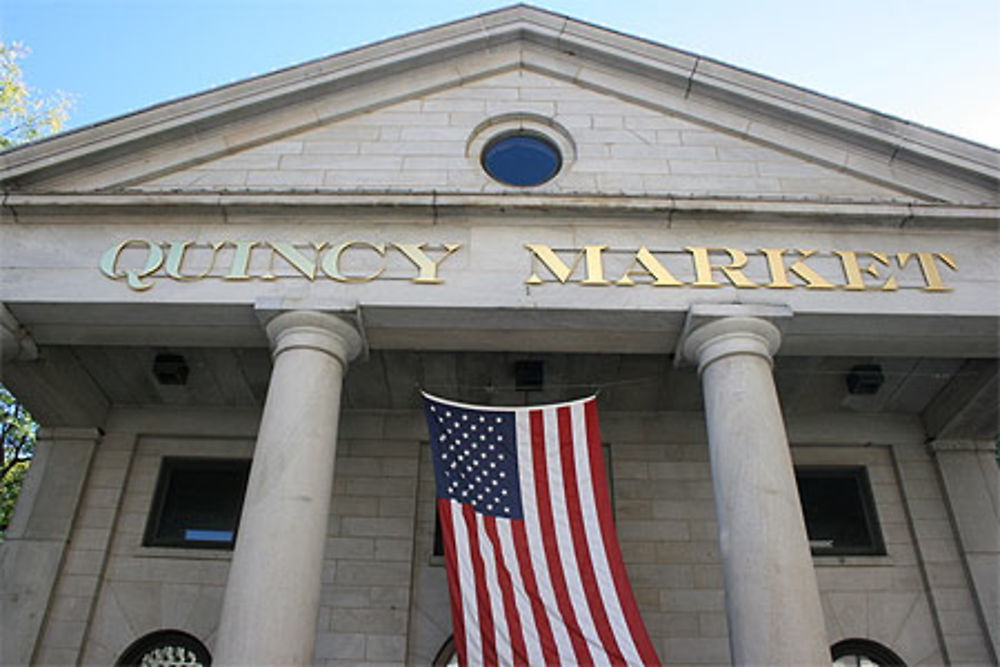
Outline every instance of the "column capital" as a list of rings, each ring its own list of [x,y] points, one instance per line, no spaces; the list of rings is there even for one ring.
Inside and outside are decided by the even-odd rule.
[[[272,355],[275,359],[281,353],[291,349],[304,348],[312,349],[327,353],[335,358],[345,367],[362,351],[363,341],[357,327],[338,315],[316,311],[299,310],[281,313],[269,321],[266,326],[266,331],[273,349]]]
[[[744,354],[760,356],[770,363],[781,342],[781,332],[775,325],[764,319],[753,317],[734,316],[713,320],[696,328],[687,335],[681,346],[683,356],[686,360],[697,364],[701,373],[711,363],[721,358],[736,354]]]

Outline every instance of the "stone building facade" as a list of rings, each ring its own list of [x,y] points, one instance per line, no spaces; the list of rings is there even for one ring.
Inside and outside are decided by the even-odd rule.
[[[1000,652],[997,491],[1000,156],[997,151],[706,59],[533,8],[518,6],[400,37],[176,101],[0,154],[0,298],[3,321],[3,380],[43,424],[35,462],[1,552],[2,664],[127,664],[148,638],[191,643],[221,664],[430,664],[444,658],[451,629],[445,574],[435,547],[434,488],[419,390],[490,406],[553,402],[597,392],[619,539],[638,604],[662,661],[677,665],[823,662],[828,650],[914,665],[995,665]],[[172,534],[169,527],[209,505],[224,514],[241,517],[234,547],[220,526]],[[491,153],[513,138],[514,171],[548,165],[550,172],[521,185]],[[230,497],[227,485],[249,469],[247,488]]]

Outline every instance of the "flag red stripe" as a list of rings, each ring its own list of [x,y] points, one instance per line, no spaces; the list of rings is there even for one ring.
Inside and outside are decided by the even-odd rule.
[[[458,577],[458,569],[454,530],[452,523],[452,501],[448,498],[437,498],[437,504],[446,564],[446,568],[451,606],[454,644],[460,665],[468,665],[462,604]]]
[[[470,504],[462,503],[462,512],[470,545],[470,552],[476,585],[476,596],[482,641],[482,660],[485,665],[497,664],[495,640],[495,632],[489,596],[486,586],[485,569],[480,550],[478,530],[476,525],[475,512]]]
[[[596,630],[609,660],[613,664],[623,664],[624,660],[612,630],[598,585],[584,527],[574,453],[582,447],[581,455],[586,456],[587,443],[574,444],[573,425],[570,407],[563,407],[558,410],[559,447],[564,489],[574,550],[581,580]]]
[[[592,664],[591,658],[570,600],[555,534],[547,468],[545,432],[542,411],[531,411],[532,456],[535,478],[536,500],[543,541],[543,546],[552,586],[559,611],[564,621],[578,664]]]
[[[521,622],[514,597],[514,591],[508,566],[503,557],[502,548],[496,527],[496,517],[490,516],[483,516],[484,529],[492,546],[495,557],[497,577],[502,596],[506,619],[511,642],[512,658],[514,665],[527,665],[528,660]]]
[[[655,652],[639,612],[627,575],[617,539],[611,509],[611,502],[601,454],[600,434],[595,399],[585,403],[585,417],[592,476],[591,480],[596,498],[596,504],[608,563],[611,568],[621,607],[634,642],[644,664],[650,666],[659,666],[660,662]]]
[[[537,633],[546,665],[555,665],[560,663],[559,655],[546,609],[542,601],[529,553],[529,549],[524,522],[519,520],[512,522],[512,534],[525,592],[530,601]]]

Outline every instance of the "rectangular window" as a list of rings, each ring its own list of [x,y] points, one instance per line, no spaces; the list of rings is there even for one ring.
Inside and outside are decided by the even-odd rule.
[[[820,466],[802,466],[794,469],[811,549],[814,555],[885,555],[886,551],[879,526],[867,470],[862,466],[842,467]]]
[[[251,463],[247,460],[190,458],[165,458],[162,463],[152,507],[146,528],[143,545],[148,546],[231,549],[234,543]]]

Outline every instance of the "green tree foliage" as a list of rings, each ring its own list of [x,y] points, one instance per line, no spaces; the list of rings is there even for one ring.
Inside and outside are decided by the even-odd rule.
[[[25,476],[34,452],[38,426],[24,406],[0,383],[0,436],[2,436],[2,459],[0,459],[0,477],[0,540],[5,533]]]
[[[18,62],[29,54],[30,50],[20,42],[7,43],[0,41],[0,150],[4,150],[21,143],[32,141],[59,130],[68,118],[68,113],[73,101],[69,95],[58,91],[55,95],[40,97],[38,91],[25,84],[21,68]]]

